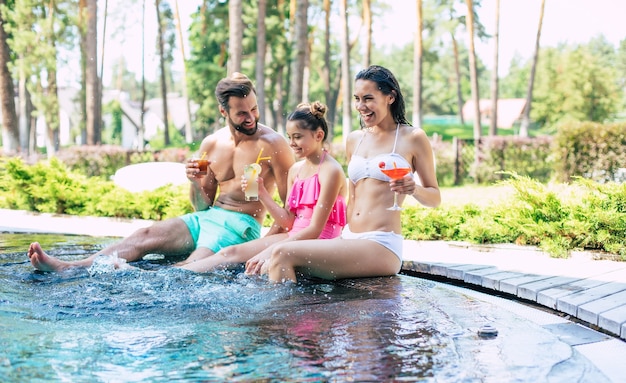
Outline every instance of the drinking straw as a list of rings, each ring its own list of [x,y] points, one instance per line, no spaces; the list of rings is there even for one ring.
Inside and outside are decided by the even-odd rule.
[[[204,152],[203,153],[201,157],[200,160],[203,160],[206,155],[206,151]]]
[[[258,163],[263,160],[267,160],[271,159],[271,156],[263,157],[261,157],[261,156],[263,152],[263,148],[261,148],[259,153],[257,157],[256,164],[260,164]]]

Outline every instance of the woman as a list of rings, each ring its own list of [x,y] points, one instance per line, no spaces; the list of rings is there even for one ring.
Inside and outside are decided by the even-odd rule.
[[[198,272],[205,272],[220,266],[246,262],[252,258],[259,259],[268,258],[274,245],[281,243],[288,243],[305,239],[326,239],[338,237],[346,223],[346,206],[345,202],[346,184],[342,167],[333,157],[324,150],[324,144],[328,134],[328,125],[325,119],[326,106],[318,101],[310,104],[300,104],[287,118],[286,130],[290,145],[296,157],[303,158],[291,167],[288,174],[288,185],[287,208],[280,207],[264,187],[262,181],[259,177],[259,198],[277,224],[286,229],[286,233],[275,234],[238,245],[227,247],[208,257],[180,266],[185,269]],[[242,177],[242,189],[246,190],[247,182]]]
[[[357,74],[355,81],[354,103],[361,120],[362,130],[351,132],[346,143],[349,183],[348,222],[340,238],[326,241],[301,241],[277,244],[273,247],[268,268],[269,279],[276,282],[297,281],[297,273],[327,279],[385,276],[399,273],[402,263],[401,215],[399,211],[386,210],[393,204],[394,192],[399,194],[399,205],[408,195],[427,207],[436,207],[442,202],[436,177],[431,146],[426,134],[422,129],[413,127],[406,120],[404,99],[395,76],[388,69],[378,66],[371,66]],[[384,166],[410,167],[412,172],[400,180],[392,181],[380,171],[379,165]],[[248,261],[247,273],[258,272],[259,268]],[[419,185],[413,180],[413,172],[419,177]]]

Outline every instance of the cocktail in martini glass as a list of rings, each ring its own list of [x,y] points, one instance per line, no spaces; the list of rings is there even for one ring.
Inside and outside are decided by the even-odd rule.
[[[386,163],[382,162],[378,165],[382,172],[393,180],[399,180],[403,178],[407,174],[412,170],[408,168],[398,168],[395,162],[393,164],[393,168],[386,168]],[[396,211],[403,210],[397,203],[397,197],[398,193],[394,191],[394,202],[392,207],[387,208],[387,210],[394,210]]]

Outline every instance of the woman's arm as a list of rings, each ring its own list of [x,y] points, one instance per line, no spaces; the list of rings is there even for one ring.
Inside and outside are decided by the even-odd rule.
[[[414,190],[407,190],[404,194],[410,194],[421,204],[427,207],[436,207],[440,205],[441,201],[441,195],[436,176],[434,156],[430,142],[426,134],[422,129],[415,128],[410,131],[408,139],[411,143],[413,158],[412,164],[420,180],[421,185],[414,183]]]

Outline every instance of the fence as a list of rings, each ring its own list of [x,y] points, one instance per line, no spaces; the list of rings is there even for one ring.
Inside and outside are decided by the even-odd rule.
[[[442,186],[454,186],[466,183],[488,183],[503,179],[507,176],[500,172],[505,171],[511,171],[521,175],[529,176],[542,182],[548,181],[553,173],[553,164],[551,158],[551,137],[528,138],[496,136],[492,137],[483,137],[478,140],[478,149],[474,139],[463,139],[455,138],[450,142],[444,142],[435,136],[431,140],[436,161],[437,178]]]

